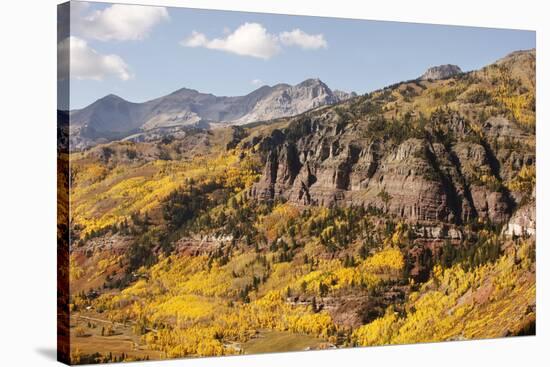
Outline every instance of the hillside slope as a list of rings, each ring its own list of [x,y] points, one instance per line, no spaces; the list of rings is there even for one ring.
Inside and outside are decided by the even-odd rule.
[[[195,127],[178,134],[150,135],[147,141],[116,141],[71,154],[71,254],[70,258],[72,361],[77,364],[158,358],[223,355],[281,350],[282,339],[286,349],[312,349],[532,335],[536,332],[535,103],[535,50],[515,52],[480,70],[439,79],[409,81],[292,117],[210,130]],[[101,346],[116,352],[103,354]]]

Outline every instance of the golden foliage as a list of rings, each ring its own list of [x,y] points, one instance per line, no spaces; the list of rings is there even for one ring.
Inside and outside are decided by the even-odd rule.
[[[214,182],[235,192],[250,186],[258,177],[254,161],[250,158],[239,159],[235,151],[213,156],[199,156],[187,161],[174,161],[156,160],[137,165],[121,163],[114,168],[110,168],[86,156],[77,155],[71,163],[74,167],[75,177],[71,190],[71,204],[74,224],[83,227],[83,235],[114,225],[119,224],[133,213],[145,213],[159,207],[160,202],[176,189],[187,186],[194,181],[196,184]]]
[[[403,256],[401,252],[398,248],[392,247],[387,248],[378,252],[372,256],[366,259],[360,267],[367,271],[374,273],[395,272],[401,272],[404,268],[405,263]]]
[[[284,227],[289,220],[298,217],[300,213],[298,209],[293,205],[289,203],[279,204],[273,208],[272,212],[265,216],[258,227],[263,230],[266,234],[267,240],[272,241],[278,237],[279,233]]]
[[[390,307],[384,316],[355,330],[353,334],[353,341],[360,345],[396,344],[441,341],[461,337],[468,339],[498,337],[505,330],[518,332],[524,326],[526,306],[535,302],[535,275],[526,270],[530,265],[527,254],[532,243],[523,243],[518,250],[522,261],[516,264],[516,254],[503,255],[497,262],[483,265],[470,271],[465,271],[459,264],[444,270],[439,266],[434,268],[432,280],[423,285],[418,293],[411,294],[406,305],[407,315],[398,317]]]
[[[72,283],[80,279],[84,273],[84,270],[80,267],[79,267],[74,254],[72,254],[69,261],[69,270],[70,282]]]
[[[104,294],[95,301],[95,307],[108,313],[110,319],[122,322],[129,319],[139,320],[150,328],[158,328],[157,332],[148,332],[143,337],[144,342],[152,349],[164,352],[168,357],[178,357],[190,355],[220,355],[237,353],[236,349],[231,347],[230,342],[245,342],[259,330],[264,329],[284,330],[326,338],[336,333],[336,328],[330,316],[325,312],[315,313],[307,306],[294,306],[286,302],[284,295],[286,290],[285,283],[280,284],[280,289],[273,289],[249,303],[235,302],[238,286],[244,279],[232,277],[235,272],[251,271],[255,275],[254,258],[249,254],[235,255],[228,264],[221,266],[214,262],[210,268],[207,266],[208,258],[203,256],[191,257],[175,255],[162,259],[149,270],[141,269],[140,274],[146,278],[138,281],[118,294]],[[304,266],[295,273],[288,273],[288,263],[274,264],[274,274],[278,273],[283,279],[294,278],[306,270]]]
[[[511,191],[518,191],[526,194],[531,193],[536,184],[536,167],[533,165],[524,165],[521,169],[519,173],[511,180],[508,186]]]

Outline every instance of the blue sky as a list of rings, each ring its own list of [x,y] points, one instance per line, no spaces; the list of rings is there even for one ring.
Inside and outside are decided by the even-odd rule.
[[[173,8],[166,8],[72,2],[71,40],[61,40],[59,45],[71,45],[71,109],[81,108],[112,92],[132,102],[141,102],[161,96],[183,87],[220,95],[244,95],[264,84],[271,85],[279,83],[296,84],[308,78],[318,77],[333,89],[364,93],[398,81],[415,78],[430,66],[449,63],[456,64],[466,71],[478,68],[494,61],[512,51],[535,47],[535,32],[527,31],[326,18]]]

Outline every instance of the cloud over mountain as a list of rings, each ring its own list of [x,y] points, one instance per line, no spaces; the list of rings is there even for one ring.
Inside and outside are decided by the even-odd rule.
[[[297,46],[303,49],[313,50],[327,47],[327,43],[322,34],[311,35],[299,29],[295,29],[289,32],[287,31],[276,34],[269,33],[265,27],[259,23],[249,23],[247,22],[238,27],[237,29],[223,38],[218,38],[210,39],[204,34],[194,30],[191,35],[179,43],[185,47],[202,47],[210,49],[223,51],[243,56],[247,56],[259,58],[267,60],[279,53],[284,47]]]
[[[289,32],[281,32],[280,37],[281,43],[286,46],[298,46],[304,49],[312,49],[327,48],[327,43],[322,34],[312,35],[308,34],[303,31],[299,29],[295,29]]]

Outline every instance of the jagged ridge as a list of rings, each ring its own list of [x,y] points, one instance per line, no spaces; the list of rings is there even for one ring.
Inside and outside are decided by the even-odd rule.
[[[343,92],[333,93],[331,89],[319,79],[308,79],[294,86],[286,84],[278,84],[272,87],[264,86],[244,96],[232,97],[220,97],[210,94],[201,93],[195,90],[183,88],[165,96],[143,103],[133,103],[111,94],[80,110],[71,112],[71,123],[73,127],[71,143],[73,149],[85,148],[103,142],[126,137],[137,132],[188,126],[206,126],[218,124],[241,124],[295,115],[314,108],[342,101],[354,95]]]

